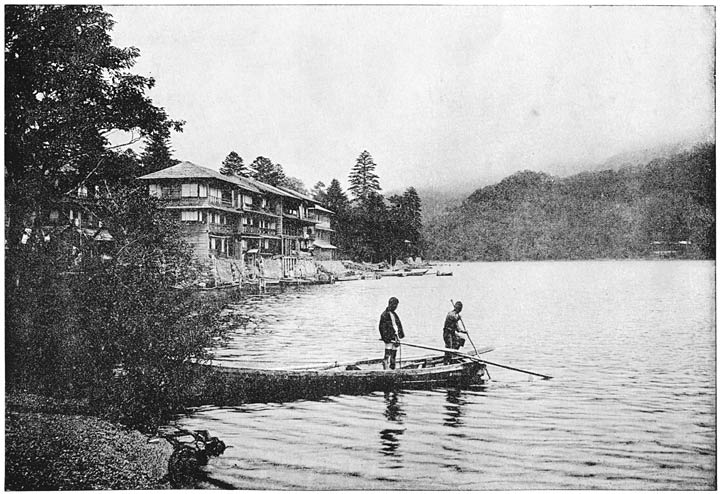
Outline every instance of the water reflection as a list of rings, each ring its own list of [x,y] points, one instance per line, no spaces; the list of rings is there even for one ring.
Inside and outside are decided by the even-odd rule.
[[[466,400],[462,396],[462,391],[459,389],[448,389],[446,397],[447,404],[445,405],[446,413],[443,422],[444,426],[455,428],[461,427],[464,425],[462,420],[463,410],[466,404]]]
[[[388,456],[400,457],[402,455],[398,451],[400,443],[400,436],[404,433],[403,420],[405,414],[399,403],[399,397],[397,392],[386,392],[384,396],[385,398],[386,408],[384,414],[388,422],[395,424],[395,427],[386,427],[380,431],[381,447],[380,451],[383,455]]]
[[[402,418],[406,415],[403,411],[398,402],[398,393],[393,391],[394,392],[385,392],[384,396],[385,396],[386,409],[384,413],[385,416],[389,421],[402,423]]]

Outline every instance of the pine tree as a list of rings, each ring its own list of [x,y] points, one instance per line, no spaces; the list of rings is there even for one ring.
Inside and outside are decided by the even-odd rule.
[[[169,135],[162,132],[154,132],[149,137],[146,145],[140,159],[145,174],[151,173],[173,166],[179,162],[179,161],[172,158],[172,150],[169,144]]]
[[[281,164],[274,164],[270,159],[260,156],[255,159],[251,165],[252,172],[255,179],[274,186],[280,185],[284,181],[285,177],[284,171]]]
[[[394,195],[388,199],[392,206],[389,212],[389,219],[388,244],[394,256],[403,257],[410,255],[418,255],[422,250],[422,238],[421,236],[422,224],[421,201],[416,191],[413,187],[409,187],[402,196]]]
[[[337,179],[332,179],[332,180],[326,192],[326,198],[323,204],[329,209],[333,211],[337,214],[339,214],[347,210],[349,205],[348,197],[342,189],[340,183]]]
[[[378,193],[381,189],[379,183],[379,178],[374,172],[376,166],[370,153],[365,149],[356,160],[356,163],[349,176],[350,187],[348,189],[357,200],[364,201],[369,197],[371,193]]]
[[[220,169],[220,173],[224,175],[249,176],[250,171],[243,161],[243,158],[238,155],[235,151],[231,151],[224,160]]]
[[[335,232],[332,237],[332,241],[338,247],[340,255],[348,255],[352,252],[351,248],[352,244],[351,233],[350,228],[351,224],[349,202],[347,196],[341,187],[340,182],[333,178],[326,192],[326,198],[323,205],[335,213],[331,218],[331,227]]]
[[[295,177],[289,176],[285,176],[279,184],[279,185],[296,191],[304,195],[308,195],[308,191],[303,182],[299,179]]]
[[[326,186],[323,181],[318,181],[313,187],[310,192],[313,198],[317,201],[322,204],[326,204],[327,196]]]

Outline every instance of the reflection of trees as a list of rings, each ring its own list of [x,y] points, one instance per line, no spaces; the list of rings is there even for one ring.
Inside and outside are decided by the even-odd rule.
[[[463,426],[462,416],[463,414],[463,409],[466,402],[462,397],[462,391],[458,389],[448,389],[446,399],[447,403],[445,407],[446,413],[442,425],[455,428]]]
[[[405,415],[398,401],[398,394],[394,392],[386,392],[385,395],[386,408],[384,414],[389,422],[396,423],[399,427],[381,429],[380,433],[381,443],[381,454],[388,456],[400,456],[397,451],[400,442],[399,438],[404,432],[404,428],[401,428],[403,419]]]

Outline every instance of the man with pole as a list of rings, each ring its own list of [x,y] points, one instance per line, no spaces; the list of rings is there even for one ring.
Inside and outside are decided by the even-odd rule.
[[[399,339],[404,338],[404,334],[401,322],[395,311],[398,307],[399,301],[396,297],[390,297],[387,308],[381,315],[379,323],[379,330],[381,338],[385,345],[383,364],[383,369],[395,369],[396,363],[396,358],[397,350],[400,345]]]
[[[460,316],[463,306],[462,302],[458,301],[454,303],[454,308],[446,315],[443,331],[443,338],[445,343],[445,347],[453,350],[457,350],[463,346],[466,340],[458,334],[460,333],[467,334],[467,331],[460,329],[459,323],[461,320]],[[444,364],[450,364],[454,353],[446,352],[444,358]]]

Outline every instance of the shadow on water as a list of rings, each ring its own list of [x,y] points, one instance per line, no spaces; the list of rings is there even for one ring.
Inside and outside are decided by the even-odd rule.
[[[399,402],[399,396],[397,392],[385,392],[384,396],[386,405],[384,415],[389,423],[395,426],[393,427],[388,426],[380,431],[381,446],[380,453],[386,456],[400,457],[402,456],[398,449],[400,445],[400,436],[402,436],[405,430],[403,426],[403,420],[405,413],[402,409]]]

